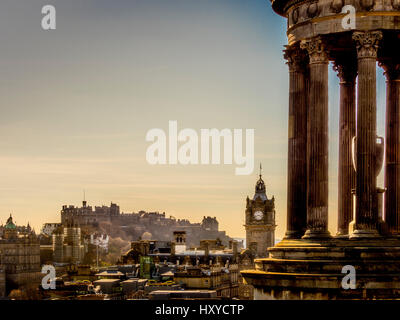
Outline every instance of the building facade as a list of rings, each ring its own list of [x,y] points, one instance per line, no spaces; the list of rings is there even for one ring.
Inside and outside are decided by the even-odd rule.
[[[238,274],[238,267],[236,264],[225,267],[214,266],[206,267],[195,266],[185,267],[174,273],[174,281],[182,286],[186,289],[193,290],[195,289],[200,290],[215,290],[217,293],[217,297],[233,299],[232,298],[238,297],[239,293]]]
[[[53,261],[59,263],[68,262],[73,263],[77,263],[81,262],[84,258],[85,252],[85,247],[83,243],[81,234],[81,230],[78,226],[74,225],[70,225],[66,227],[60,227],[54,231],[52,236],[53,246]]]
[[[6,280],[4,267],[2,267],[1,261],[0,259],[0,298],[5,296],[6,294]],[[1,255],[0,258],[1,259]]]
[[[14,224],[11,214],[3,230],[3,234],[0,240],[0,269],[2,269],[5,280],[5,292],[8,293],[13,289],[33,285],[38,285],[42,277],[40,265],[40,244],[38,238],[32,230],[29,234],[25,232],[21,233],[17,230],[20,229]],[[0,293],[2,290],[2,276],[0,271]]]
[[[42,228],[41,233],[42,234],[46,236],[47,236],[51,237],[54,231],[61,226],[61,223],[45,223]]]

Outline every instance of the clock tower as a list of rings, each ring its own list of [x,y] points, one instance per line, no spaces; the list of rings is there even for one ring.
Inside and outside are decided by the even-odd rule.
[[[252,199],[247,196],[246,203],[245,219],[246,239],[246,245],[248,249],[254,251],[255,255],[260,258],[269,256],[268,255],[267,249],[275,245],[275,230],[276,226],[275,221],[275,200],[273,196],[270,200],[267,196],[265,184],[262,178],[261,171],[261,164],[260,166],[260,175],[255,187],[255,193]]]

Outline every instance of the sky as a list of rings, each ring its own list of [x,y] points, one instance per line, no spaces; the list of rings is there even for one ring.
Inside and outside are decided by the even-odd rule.
[[[245,237],[244,218],[246,195],[253,196],[258,170],[247,176],[235,176],[235,165],[150,165],[146,160],[146,150],[151,143],[145,141],[146,133],[153,128],[161,128],[167,132],[169,120],[176,120],[179,129],[255,129],[255,169],[261,162],[268,196],[276,198],[277,239],[284,235],[286,224],[288,73],[282,53],[286,41],[286,20],[274,13],[267,0],[69,0],[2,0],[0,6],[0,182],[0,225],[12,213],[18,225],[30,222],[38,232],[44,222],[60,222],[60,210],[63,204],[81,205],[84,190],[89,205],[108,205],[112,202],[119,204],[122,212],[157,211],[199,223],[204,216],[216,216],[222,229],[234,237]],[[329,229],[334,235],[337,221],[338,98],[338,78],[330,68],[329,105]],[[382,71],[378,69],[378,134],[384,135],[384,116],[385,84]],[[57,29],[44,31],[41,27],[42,7],[48,3],[56,7]]]

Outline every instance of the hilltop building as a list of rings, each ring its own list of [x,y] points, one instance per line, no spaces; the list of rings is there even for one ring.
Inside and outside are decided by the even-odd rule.
[[[110,206],[88,206],[85,200],[81,207],[63,205],[61,212],[61,226],[73,225],[77,225],[81,228],[81,232],[85,234],[100,233],[109,235],[111,237],[120,237],[126,239],[151,239],[153,235],[157,235],[157,240],[162,241],[172,241],[172,232],[176,230],[181,230],[186,232],[187,242],[190,246],[194,246],[198,244],[201,239],[214,239],[219,238],[226,246],[232,239],[223,231],[219,231],[219,224],[216,217],[204,216],[201,223],[192,223],[186,219],[177,219],[171,216],[166,218],[165,213],[141,211],[137,213],[120,213],[120,207],[116,204],[111,202]],[[45,228],[50,230],[50,225]]]

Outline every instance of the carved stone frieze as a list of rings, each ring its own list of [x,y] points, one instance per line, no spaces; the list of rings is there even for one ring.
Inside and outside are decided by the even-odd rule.
[[[320,11],[318,4],[318,2],[314,2],[310,4],[309,4],[307,9],[307,13],[309,18],[313,18],[317,16],[319,16],[318,15]]]
[[[333,0],[331,4],[331,7],[332,11],[336,13],[340,13],[342,10],[343,4],[344,6],[344,1],[342,0]]]
[[[369,11],[373,8],[375,4],[375,0],[360,0],[360,4],[363,9]]]
[[[294,0],[288,2],[284,9],[289,17],[289,27],[292,27],[296,25],[315,18],[341,15],[343,6],[350,5],[354,7],[357,13],[364,12],[380,12],[385,13],[384,16],[387,16],[387,12],[393,12],[397,15],[396,11],[400,10],[400,0],[318,0],[302,1]],[[338,16],[337,19],[341,19],[343,16]]]
[[[298,21],[299,17],[299,8],[295,8],[293,11],[292,16],[292,20],[295,25]]]

